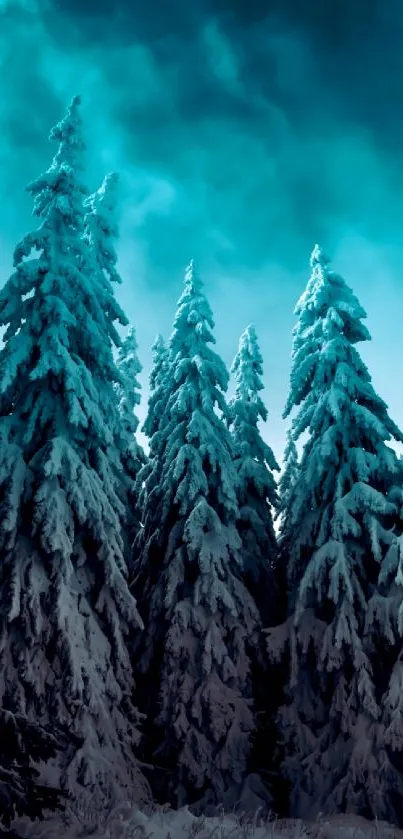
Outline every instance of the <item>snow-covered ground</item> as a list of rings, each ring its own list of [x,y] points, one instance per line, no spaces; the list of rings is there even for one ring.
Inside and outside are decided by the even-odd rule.
[[[361,817],[346,815],[336,816],[320,819],[315,823],[304,822],[297,820],[270,820],[260,824],[258,815],[253,819],[227,815],[222,817],[194,817],[186,807],[177,812],[160,808],[148,815],[123,805],[116,809],[102,829],[96,825],[96,815],[88,813],[78,819],[74,826],[66,827],[60,819],[52,818],[41,823],[30,824],[22,822],[18,822],[18,832],[26,839],[103,839],[306,839],[369,839],[403,839],[403,831],[383,822],[370,822]]]

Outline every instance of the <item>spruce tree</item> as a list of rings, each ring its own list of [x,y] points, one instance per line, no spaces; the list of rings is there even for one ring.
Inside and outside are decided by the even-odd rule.
[[[131,565],[131,546],[139,528],[139,518],[137,508],[137,495],[134,484],[139,470],[145,462],[145,454],[135,438],[138,422],[135,412],[140,402],[140,384],[137,377],[142,369],[137,353],[137,343],[134,328],[130,329],[123,342],[114,325],[116,321],[125,327],[129,322],[114,296],[111,283],[121,284],[122,280],[117,268],[118,259],[115,244],[119,234],[117,216],[119,176],[115,173],[109,173],[104,179],[100,188],[85,200],[86,213],[84,218],[85,238],[94,265],[93,280],[99,284],[104,309],[108,315],[109,338],[114,346],[119,348],[117,358],[117,366],[120,378],[114,389],[119,405],[116,444],[119,449],[124,472],[123,476],[118,474],[118,487],[126,511],[124,521],[125,554],[128,564]]]
[[[143,528],[148,520],[152,521],[155,515],[154,500],[159,497],[159,484],[157,451],[160,438],[159,430],[163,417],[168,397],[169,381],[168,371],[169,367],[169,353],[162,336],[158,334],[152,347],[153,361],[149,381],[149,394],[147,415],[141,430],[147,435],[149,442],[149,452],[144,464],[138,473],[135,487],[136,497],[136,513],[141,525],[133,544],[131,568],[137,568],[137,573],[140,573],[141,558],[144,554],[142,546],[144,537]]]
[[[279,498],[279,504],[277,509],[279,526],[277,538],[278,542],[278,553],[276,565],[276,576],[279,614],[285,615],[287,600],[287,568],[289,547],[288,542],[288,536],[293,539],[290,511],[292,506],[293,494],[297,482],[299,471],[298,453],[294,440],[292,428],[287,431],[287,440],[284,454],[283,467],[278,486]]]
[[[115,325],[117,321],[122,326],[128,326],[128,320],[115,298],[112,283],[121,284],[122,280],[117,270],[117,255],[114,243],[118,237],[117,212],[119,176],[115,173],[110,173],[104,179],[99,189],[85,199],[84,236],[88,266],[102,309],[105,314],[106,340],[120,350],[123,343]],[[128,536],[126,519],[132,506],[131,492],[132,476],[124,468],[124,474],[121,473],[121,465],[134,465],[127,462],[127,434],[124,426],[128,416],[122,417],[120,410],[117,415],[118,421],[114,434],[115,444],[120,451],[121,461],[107,464],[114,473],[114,489],[119,495],[125,511],[123,518],[124,532]],[[117,368],[114,372],[114,392],[117,406],[127,385],[126,379],[121,382]],[[112,485],[109,477],[105,487]]]
[[[403,500],[403,468],[402,457],[398,458],[400,472],[396,487],[389,493],[389,501],[396,503],[397,511],[395,522],[396,537],[389,549],[380,569],[377,586],[369,603],[366,613],[365,633],[371,639],[374,664],[374,672],[381,714],[377,735],[378,743],[382,746],[383,758],[378,777],[378,797],[381,803],[376,813],[378,817],[403,827],[403,702],[402,698],[403,676]]]
[[[263,363],[255,328],[249,325],[240,337],[239,346],[231,371],[235,379],[235,393],[229,404],[230,427],[233,446],[233,457],[237,478],[237,498],[239,509],[237,528],[240,535],[245,584],[259,610],[262,629],[275,625],[282,616],[279,610],[279,594],[276,583],[277,546],[272,517],[278,505],[277,489],[273,472],[279,470],[273,451],[263,439],[259,427],[259,421],[266,422],[268,413],[260,394],[263,389]],[[274,779],[278,773],[278,757],[275,747],[274,715],[281,701],[279,670],[269,663],[265,645],[265,635],[261,631],[258,656],[251,651],[252,663],[253,691],[258,721],[251,764],[258,773],[269,772],[271,793],[277,794]],[[269,678],[271,686],[269,693],[267,687]]]
[[[297,481],[299,466],[297,449],[294,441],[292,429],[287,430],[287,436],[282,469],[278,485],[279,502],[277,510],[280,521],[280,533],[283,537],[283,526],[288,517],[287,513],[292,497],[293,491]]]
[[[241,545],[236,526],[238,511],[236,493],[237,477],[232,458],[232,444],[226,425],[228,417],[224,395],[229,378],[224,364],[212,348],[214,320],[198,274],[192,262],[186,273],[184,290],[180,299],[169,345],[169,381],[165,386],[167,400],[158,430],[151,443],[156,456],[150,494],[146,483],[146,515],[144,519],[137,585],[147,628],[136,652],[138,682],[143,710],[148,709],[150,728],[146,737],[145,759],[159,764],[153,780],[158,796],[179,806],[205,796],[217,806],[245,775],[255,723],[252,705],[251,664],[247,649],[252,647],[259,623],[258,611],[243,582]]]
[[[93,253],[83,238],[85,189],[81,181],[83,143],[78,96],[50,136],[60,146],[50,168],[27,188],[34,198],[34,213],[40,225],[17,245],[14,254],[14,272],[0,293],[0,324],[6,327],[0,363],[0,707],[44,724],[64,725],[83,741],[81,748],[67,749],[55,768],[56,782],[73,794],[88,795],[102,810],[119,797],[137,799],[148,791],[132,750],[138,739],[138,715],[131,703],[132,673],[125,638],[143,625],[126,582],[121,523],[124,511],[118,492],[119,452],[115,445],[116,400],[113,388],[117,375],[111,347],[112,293],[105,280],[101,288],[94,266]]]
[[[258,606],[265,626],[272,624],[275,616],[275,590],[274,571],[277,550],[276,539],[273,524],[273,514],[278,504],[277,490],[273,472],[279,470],[273,451],[262,438],[258,424],[260,419],[266,423],[268,412],[260,395],[264,387],[262,380],[263,372],[263,361],[254,326],[249,326],[241,336],[238,351],[233,363],[231,371],[235,378],[235,394],[229,403],[230,426],[234,449],[234,464],[238,476],[237,493],[239,516],[237,527],[241,539],[246,584]]]
[[[141,387],[138,376],[142,369],[137,353],[138,347],[135,329],[130,328],[118,351],[117,365],[121,378],[121,384],[116,388],[119,399],[119,424],[121,460],[128,480],[127,487],[127,496],[128,518],[125,530],[127,536],[128,546],[127,554],[128,558],[130,576],[132,572],[131,560],[133,543],[140,530],[140,518],[136,482],[140,471],[147,461],[144,451],[136,439],[136,434],[139,423],[136,413],[137,408],[141,401],[140,392]]]
[[[295,407],[299,408],[294,421],[295,439],[307,431],[298,477],[288,512],[288,618],[285,624],[269,632],[269,651],[274,658],[287,649],[290,669],[287,704],[279,715],[286,751],[284,771],[291,785],[291,815],[313,818],[316,814],[349,811],[372,817],[384,812],[383,795],[390,762],[383,742],[379,698],[374,680],[373,641],[377,630],[365,620],[368,604],[376,588],[379,567],[395,539],[392,528],[396,511],[391,494],[399,472],[398,460],[387,442],[403,439],[402,434],[388,416],[387,406],[374,391],[369,373],[354,345],[371,338],[363,321],[366,314],[345,281],[332,270],[324,253],[316,246],[311,258],[312,276],[295,310],[299,321],[295,329],[290,390],[285,416]]]
[[[138,346],[135,329],[131,326],[118,351],[117,360],[117,366],[121,377],[122,383],[118,392],[119,396],[119,412],[124,433],[124,442],[127,447],[125,452],[131,455],[134,461],[140,461],[144,458],[139,451],[140,447],[136,440],[136,433],[139,425],[139,421],[136,412],[141,400],[141,385],[137,377],[143,369],[138,357]]]
[[[158,334],[152,347],[153,359],[152,367],[149,379],[150,392],[148,403],[148,410],[146,418],[142,428],[143,431],[151,441],[158,428],[160,419],[163,413],[167,396],[166,389],[168,378],[168,374],[169,356],[168,349],[162,336]]]
[[[102,295],[101,300],[105,315],[105,325],[108,330],[108,335],[113,345],[120,347],[121,343],[120,336],[115,326],[115,321],[124,326],[128,326],[128,320],[115,298],[112,283],[122,284],[122,279],[117,269],[117,263],[118,259],[114,243],[118,238],[119,232],[117,220],[118,193],[119,177],[117,173],[109,173],[104,179],[100,188],[84,200],[85,215],[84,220],[84,240],[92,261],[92,279],[100,284],[98,293]]]
[[[31,821],[44,818],[44,810],[49,811],[63,810],[66,803],[66,797],[61,790],[38,782],[39,772],[35,764],[48,761],[53,758],[61,747],[61,743],[55,733],[35,723],[30,723],[25,716],[1,709],[0,714],[0,837],[17,835],[8,831],[2,832],[1,827],[9,828],[15,817],[28,817]]]

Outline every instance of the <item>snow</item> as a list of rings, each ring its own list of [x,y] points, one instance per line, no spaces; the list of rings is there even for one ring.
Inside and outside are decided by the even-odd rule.
[[[177,811],[164,807],[153,806],[151,813],[134,810],[128,805],[122,804],[111,813],[105,825],[100,826],[97,812],[80,814],[69,827],[57,817],[32,825],[20,820],[16,823],[22,839],[53,839],[58,836],[62,839],[85,839],[90,836],[94,839],[403,839],[403,831],[383,821],[371,822],[362,817],[350,814],[325,817],[321,816],[314,822],[291,819],[278,820],[273,816],[265,819],[257,812],[252,814],[242,808],[242,800],[239,807],[239,815],[195,816],[185,807]]]
[[[140,529],[140,515],[137,483],[140,471],[148,461],[144,452],[136,438],[136,434],[139,423],[136,413],[137,408],[140,402],[140,392],[141,388],[138,376],[142,369],[137,352],[138,348],[135,329],[130,327],[119,349],[117,357],[117,368],[120,374],[121,382],[116,388],[116,393],[119,400],[117,434],[119,448],[126,481],[126,500],[127,514],[125,530],[125,537],[127,544],[125,553],[130,573],[132,572],[132,545]]]
[[[344,280],[333,271],[325,254],[316,246],[311,259],[312,275],[296,309],[299,321],[295,327],[289,395],[284,416],[298,408],[291,427],[295,442],[304,431],[308,434],[295,480],[288,496],[282,553],[287,565],[288,593],[288,620],[284,626],[268,630],[268,649],[276,660],[282,642],[291,672],[286,704],[279,715],[286,752],[283,770],[291,781],[291,812],[298,817],[348,808],[359,813],[382,817],[396,813],[392,790],[403,792],[401,778],[394,766],[393,746],[389,750],[386,735],[394,712],[394,724],[402,730],[401,708],[394,703],[400,672],[392,667],[402,645],[397,630],[397,612],[402,601],[396,591],[396,536],[391,526],[402,496],[397,489],[402,469],[388,442],[402,439],[402,434],[389,417],[386,405],[374,391],[369,374],[354,345],[371,337],[362,322],[366,314]],[[389,651],[382,666],[377,655],[384,624],[388,640],[393,632],[397,652]],[[383,621],[385,601],[378,595],[389,590],[390,619]],[[389,563],[390,577],[377,579],[384,560]],[[389,690],[383,696],[381,687],[390,681]]]
[[[231,786],[240,784],[245,773],[255,721],[252,706],[251,651],[256,647],[259,622],[258,610],[245,584],[241,545],[237,529],[237,475],[233,463],[231,438],[227,428],[227,408],[224,395],[229,375],[221,358],[212,350],[214,319],[195,266],[191,264],[186,274],[183,294],[180,298],[169,345],[169,357],[164,380],[165,406],[150,444],[151,471],[145,466],[143,494],[143,528],[137,544],[138,553],[135,591],[148,630],[138,642],[134,657],[139,673],[137,681],[140,696],[144,692],[140,708],[149,714],[147,723],[159,761],[165,768],[165,776],[161,773],[162,793],[179,802],[209,793],[219,801]],[[145,750],[145,760],[152,763],[151,744]]]
[[[82,178],[84,150],[78,96],[50,135],[59,147],[48,170],[29,185],[37,225],[15,247],[13,272],[0,293],[0,327],[6,328],[0,355],[0,799],[5,823],[15,808],[36,814],[44,797],[55,806],[59,785],[71,794],[65,817],[54,815],[40,825],[18,819],[21,836],[118,837],[261,839],[265,836],[388,837],[401,831],[363,816],[403,823],[403,462],[392,449],[403,437],[374,388],[356,345],[370,339],[362,306],[318,245],[311,255],[311,277],[296,307],[290,387],[283,418],[291,417],[279,487],[273,477],[279,466],[260,429],[269,414],[262,398],[263,362],[254,326],[244,329],[232,368],[236,394],[227,404],[228,370],[214,348],[214,318],[194,262],[188,267],[168,346],[159,335],[154,343],[148,412],[143,429],[151,440],[148,459],[137,442],[140,364],[134,327],[122,337],[117,327],[129,324],[114,295],[113,284],[120,284],[116,254],[118,175],[111,173],[90,197]],[[297,819],[270,820],[272,801]],[[192,806],[173,811],[152,802],[151,786],[156,800]],[[296,450],[303,434],[305,441],[300,462]],[[277,544],[272,520],[281,519]]]
[[[144,625],[127,584],[122,525],[125,509],[122,501],[120,453],[116,444],[117,404],[112,384],[120,381],[112,353],[115,319],[119,318],[108,277],[95,258],[91,237],[86,241],[83,201],[87,193],[80,179],[83,148],[78,97],[51,135],[60,144],[50,169],[29,187],[39,225],[34,234],[28,234],[15,249],[13,275],[0,292],[0,323],[8,327],[0,355],[0,543],[3,558],[0,567],[0,701],[3,707],[24,713],[29,720],[68,728],[83,744],[68,749],[43,771],[69,789],[97,796],[100,809],[131,791],[134,799],[147,799],[148,788],[130,746],[138,741],[138,713],[131,703],[132,673],[126,640]],[[91,230],[96,231],[104,199],[97,197],[97,213],[92,217]]]
[[[242,557],[245,568],[247,587],[258,606],[263,622],[267,625],[275,621],[275,588],[274,570],[277,554],[277,546],[273,523],[273,515],[279,503],[273,472],[279,469],[272,450],[261,436],[259,421],[267,421],[268,412],[259,393],[263,390],[263,362],[255,328],[249,325],[240,337],[238,351],[233,363],[231,371],[235,379],[235,393],[229,404],[230,427],[233,445],[234,466],[238,476],[237,497],[239,509],[238,530],[242,543]]]
[[[284,541],[286,535],[285,531],[289,514],[289,506],[291,501],[293,490],[297,480],[299,466],[297,449],[294,441],[292,429],[288,429],[286,445],[284,453],[283,465],[280,478],[278,483],[279,503],[277,511],[278,518],[280,519],[279,525],[280,541]]]

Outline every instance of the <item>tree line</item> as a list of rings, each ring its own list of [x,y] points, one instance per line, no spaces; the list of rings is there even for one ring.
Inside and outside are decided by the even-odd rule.
[[[230,809],[252,788],[263,804],[283,816],[314,818],[320,813],[350,812],[403,824],[403,566],[403,465],[391,444],[403,442],[403,434],[389,417],[387,405],[376,393],[356,345],[370,338],[361,304],[317,245],[311,256],[311,277],[296,307],[289,394],[283,417],[290,422],[282,471],[260,430],[268,415],[263,398],[263,360],[254,326],[245,328],[231,369],[235,396],[226,399],[230,373],[215,350],[214,319],[197,266],[189,264],[168,343],[159,335],[154,345],[147,416],[143,428],[150,444],[147,455],[137,440],[141,369],[135,331],[115,299],[114,285],[121,282],[116,265],[118,177],[110,174],[92,196],[85,184],[83,134],[78,96],[49,136],[58,148],[49,169],[29,185],[36,225],[15,247],[12,273],[0,293],[0,325],[5,328],[0,355],[0,818],[7,829],[16,814],[40,817],[44,809],[65,808],[67,800],[89,799],[102,813],[124,798],[141,807],[152,798],[179,807],[187,804],[207,812],[222,806]]]

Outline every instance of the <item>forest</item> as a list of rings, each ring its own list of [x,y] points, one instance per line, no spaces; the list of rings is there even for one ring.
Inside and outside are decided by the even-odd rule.
[[[78,95],[50,134],[55,154],[49,168],[27,187],[33,202],[33,229],[15,246],[12,273],[0,291],[0,537],[0,821],[4,835],[14,836],[14,818],[41,819],[46,812],[63,812],[67,824],[71,810],[90,805],[106,817],[120,803],[128,802],[140,812],[152,802],[209,816],[242,808],[313,821],[321,814],[351,814],[403,826],[403,462],[395,450],[403,436],[374,387],[357,345],[370,339],[364,308],[318,244],[312,252],[306,287],[295,308],[289,392],[283,415],[287,426],[287,444],[281,471],[263,430],[269,412],[263,398],[263,360],[255,327],[246,325],[230,372],[215,350],[214,319],[197,264],[189,262],[169,339],[155,338],[146,421],[147,453],[138,441],[141,368],[135,330],[116,300],[114,285],[122,282],[117,269],[119,177],[110,173],[92,195],[84,182],[86,153]],[[226,397],[231,376],[235,395]]]

